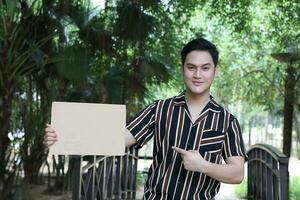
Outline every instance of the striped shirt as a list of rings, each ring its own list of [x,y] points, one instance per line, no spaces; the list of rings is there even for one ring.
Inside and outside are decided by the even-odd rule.
[[[212,97],[195,122],[193,124],[185,99],[185,91],[180,94],[172,98],[157,101],[148,106],[129,122],[126,127],[133,135],[137,142],[136,146],[140,148],[150,139],[154,136],[153,161],[149,169],[147,180],[145,184],[144,199],[155,200],[161,199],[166,200],[170,200],[201,199],[199,200],[213,199],[219,190],[220,186],[220,182],[202,173],[189,171],[185,170],[180,155],[173,150],[172,145],[187,150],[195,150],[199,151],[203,158],[212,163],[221,164],[223,159],[232,156],[242,156],[247,157],[243,141],[239,124],[236,118],[216,102]]]

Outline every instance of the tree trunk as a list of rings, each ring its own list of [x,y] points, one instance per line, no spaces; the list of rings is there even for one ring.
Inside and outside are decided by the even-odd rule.
[[[285,79],[285,86],[284,107],[284,116],[283,137],[283,152],[286,156],[290,157],[291,153],[291,142],[292,138],[293,118],[294,100],[295,86],[296,82],[295,77],[295,70],[292,66],[292,64],[291,64],[287,67],[286,71],[287,75]]]
[[[37,160],[31,160],[31,162],[27,161],[28,162],[24,161],[24,170],[26,182],[32,184],[37,184],[40,182],[38,181],[39,175],[39,171],[43,163],[43,161]]]
[[[34,85],[33,77],[29,76],[28,81],[27,96],[27,100],[23,107],[25,108],[21,113],[21,117],[23,122],[24,132],[25,132],[24,139],[22,146],[23,152],[22,157],[25,176],[26,181],[31,184],[38,184],[39,171],[43,163],[46,158],[43,142],[44,134],[44,128],[47,121],[47,117],[49,112],[48,108],[50,107],[51,103],[48,98],[48,93],[43,91],[46,91],[46,89],[41,87],[45,84],[36,80],[37,84],[38,85]],[[38,100],[34,100],[34,95],[39,96]]]
[[[248,144],[250,148],[251,145],[251,139],[252,125],[252,118],[250,118],[249,122],[249,126],[248,139]]]
[[[11,85],[8,87],[3,86],[3,88],[0,88],[0,193],[4,196],[5,196],[10,193],[9,192],[11,184],[13,184],[9,181],[14,179],[12,178],[11,180],[11,173],[9,176],[7,170],[7,165],[9,161],[8,157],[8,153],[10,142],[8,135],[10,127],[11,106],[13,98],[14,87],[15,86]]]
[[[269,138],[268,139],[269,135],[269,116],[267,112],[267,116],[265,118],[265,137],[264,141],[267,142],[268,142]]]

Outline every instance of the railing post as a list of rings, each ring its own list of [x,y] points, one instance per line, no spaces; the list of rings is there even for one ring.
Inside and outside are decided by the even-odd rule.
[[[280,170],[280,183],[281,198],[282,200],[289,199],[289,180],[288,163],[288,158],[286,157],[284,158],[283,156],[282,161],[279,166]]]
[[[288,163],[288,159],[285,155],[275,148],[270,145],[264,144],[257,144],[252,146],[252,147],[248,152],[248,199],[273,200],[288,200],[288,188],[289,180]]]
[[[72,188],[72,200],[80,200],[81,198],[81,178],[82,174],[81,169],[82,157],[80,156],[72,156],[73,162],[73,170],[74,170],[72,174],[72,181],[73,179]]]

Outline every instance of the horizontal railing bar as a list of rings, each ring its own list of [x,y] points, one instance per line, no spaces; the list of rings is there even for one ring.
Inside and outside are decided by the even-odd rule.
[[[252,151],[256,149],[261,149],[267,152],[269,152],[267,153],[273,157],[273,158],[281,163],[288,163],[288,158],[282,153],[277,149],[270,145],[266,144],[256,144],[252,146],[248,151],[248,155],[251,154]]]
[[[120,192],[122,193],[120,194],[125,193],[132,192],[136,192],[136,190],[124,190]]]
[[[152,160],[154,158],[151,156],[139,156],[138,159],[145,160]]]
[[[139,157],[135,155],[127,153],[125,153],[125,156],[133,157],[134,159],[138,159]]]
[[[279,178],[279,169],[273,169],[272,166],[273,165],[271,165],[265,161],[260,159],[252,159],[248,161],[249,163],[249,164],[255,161],[257,161],[264,164],[264,166],[265,166],[271,170],[274,175],[278,178]]]
[[[85,171],[93,167],[94,165],[99,163],[100,162],[104,161],[107,157],[99,157],[101,158],[97,158],[95,162],[88,163],[84,166],[82,166],[83,171]]]
[[[100,157],[102,158],[97,158],[95,162],[86,164],[87,165],[83,166],[83,171],[87,170],[94,166],[94,165],[99,164],[99,163],[104,161],[106,159],[111,157]],[[128,154],[127,153],[123,155],[126,156],[131,157],[135,159],[139,159],[139,157],[134,155]]]

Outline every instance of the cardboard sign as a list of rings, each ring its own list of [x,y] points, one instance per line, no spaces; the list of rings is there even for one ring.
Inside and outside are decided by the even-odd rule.
[[[125,105],[102,104],[84,103],[54,102],[52,103],[51,124],[52,128],[56,130],[58,137],[58,141],[50,147],[50,154],[67,155],[103,155],[107,156],[124,155],[125,151],[125,132],[126,110]]]

